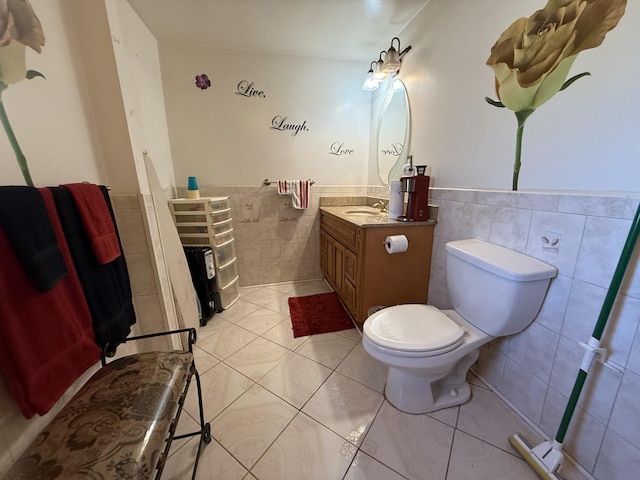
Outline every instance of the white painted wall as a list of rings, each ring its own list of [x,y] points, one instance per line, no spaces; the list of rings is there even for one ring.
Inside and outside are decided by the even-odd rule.
[[[99,161],[99,148],[95,139],[95,130],[76,39],[64,0],[32,0],[32,5],[43,26],[46,42],[40,55],[27,47],[26,68],[39,71],[46,77],[20,81],[3,92],[2,99],[13,129],[24,154],[27,158],[34,184],[40,186],[86,181],[100,183],[104,181],[104,174]],[[0,184],[25,184],[14,154],[4,131],[0,127]]]
[[[370,115],[370,95],[360,89],[367,67],[357,63],[185,45],[161,43],[159,49],[170,139],[177,186],[185,186],[189,175],[196,175],[200,185],[260,185],[264,178],[277,179],[311,178],[320,184],[361,185],[367,181],[369,119]],[[278,115],[287,117],[287,122],[296,123],[306,122],[308,129],[295,135],[271,129],[272,119]],[[237,84],[244,80],[253,82],[256,89],[264,92],[265,96],[248,98],[236,94]],[[194,85],[194,76],[205,72],[212,79],[212,86],[204,91]],[[351,155],[330,155],[330,147],[334,142],[343,143],[345,148],[353,150]]]
[[[413,48],[404,58],[400,76],[407,84],[413,114],[412,151],[416,162],[432,165],[432,177],[437,187],[490,187],[510,190],[515,146],[516,119],[511,111],[490,106],[484,100],[485,95],[495,98],[493,72],[485,63],[491,48],[500,35],[516,18],[528,16],[545,5],[542,0],[522,0],[514,3],[501,0],[431,0],[399,35],[403,46],[411,44]],[[539,108],[527,121],[524,136],[520,189],[544,189],[618,191],[640,191],[640,91],[637,87],[640,70],[637,49],[640,44],[640,2],[629,1],[625,15],[618,26],[610,32],[600,47],[580,53],[571,71],[572,75],[588,70],[593,76],[583,78]],[[376,178],[373,159],[370,164],[369,182]]]
[[[165,112],[157,44],[156,40],[139,18],[126,0],[107,0],[106,5],[121,91],[127,117],[127,121],[141,192],[149,193],[142,151],[146,150],[151,158],[163,189],[175,186],[174,174]]]

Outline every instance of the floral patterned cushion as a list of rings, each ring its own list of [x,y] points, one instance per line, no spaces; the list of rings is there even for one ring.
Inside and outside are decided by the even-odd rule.
[[[194,356],[189,352],[172,351],[143,353],[118,359],[98,370],[35,440],[4,478],[29,480],[50,479],[145,479],[153,477],[173,420],[177,412],[178,403],[187,381]]]

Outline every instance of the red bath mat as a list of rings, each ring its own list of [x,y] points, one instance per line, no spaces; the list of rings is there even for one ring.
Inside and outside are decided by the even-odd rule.
[[[333,332],[354,328],[354,325],[349,315],[344,308],[335,292],[298,297],[290,297],[288,301],[294,336],[296,337]]]

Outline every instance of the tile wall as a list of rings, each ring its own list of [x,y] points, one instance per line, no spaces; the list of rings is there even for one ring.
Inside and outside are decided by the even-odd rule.
[[[290,195],[278,195],[275,183],[269,186],[200,186],[200,196],[229,196],[231,200],[234,234],[241,286],[247,286],[301,280],[322,278],[319,263],[319,221],[318,206],[320,196],[361,195],[366,193],[366,186],[327,186],[313,185],[310,189],[310,205],[308,209],[300,210],[293,208]],[[186,192],[182,189],[178,189],[178,195],[184,197]]]
[[[534,323],[518,335],[496,340],[482,348],[476,372],[489,383],[527,419],[550,437],[554,437],[584,353],[578,342],[588,340],[598,317],[637,207],[640,202],[640,195],[610,194],[589,195],[445,189],[432,189],[433,203],[439,205],[439,217],[435,235],[429,297],[429,302],[441,308],[451,308],[446,282],[444,245],[447,241],[468,238],[482,239],[520,251],[557,267],[559,274],[552,282],[542,309]],[[634,254],[616,301],[602,340],[615,370],[596,363],[589,374],[585,389],[565,440],[565,450],[598,480],[628,478],[629,472],[640,470],[640,405],[636,400],[640,393],[640,246]]]

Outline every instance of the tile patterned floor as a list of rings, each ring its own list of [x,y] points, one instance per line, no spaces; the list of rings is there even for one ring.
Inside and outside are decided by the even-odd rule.
[[[533,443],[541,438],[478,379],[470,374],[473,396],[467,404],[424,415],[411,415],[398,411],[383,396],[386,368],[364,352],[357,329],[293,339],[287,301],[288,297],[322,293],[330,290],[322,280],[243,288],[240,300],[230,308],[216,315],[201,329],[195,352],[203,388],[205,416],[211,423],[213,441],[206,446],[200,461],[197,478],[221,480],[475,480],[536,480],[535,474],[508,443],[508,435],[521,431]],[[180,480],[191,478],[192,463],[197,447],[197,439],[175,441],[162,479]],[[179,433],[196,429],[197,399],[192,388],[178,429]],[[570,480],[585,478],[568,468],[563,474]]]

